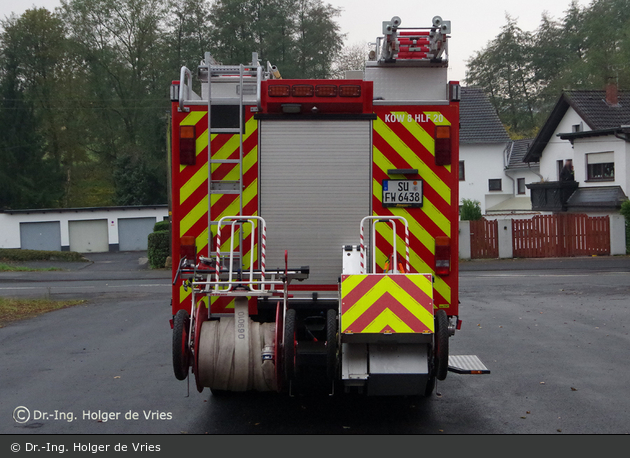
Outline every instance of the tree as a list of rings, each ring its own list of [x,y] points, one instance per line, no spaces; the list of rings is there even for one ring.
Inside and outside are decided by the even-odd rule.
[[[337,56],[334,59],[332,64],[331,77],[339,79],[345,77],[345,72],[347,71],[354,70],[365,71],[365,63],[368,58],[370,48],[367,43],[354,43],[356,44],[344,46]]]
[[[340,14],[340,10],[324,4],[319,0],[299,0],[296,22],[296,55],[297,69],[304,78],[328,78],[331,73],[332,61],[342,48],[344,37],[340,32],[339,26],[332,19]]]
[[[509,126],[515,134],[528,136],[535,133],[535,103],[536,87],[533,69],[530,63],[532,59],[532,37],[530,33],[522,31],[517,25],[515,20],[508,15],[506,23],[497,37],[489,43],[485,49],[475,54],[473,58],[468,61],[468,69],[466,77],[466,84],[481,87],[488,94],[502,121]]]
[[[482,215],[481,211],[480,202],[476,200],[473,200],[464,198],[462,201],[462,206],[460,212],[460,218],[462,221],[469,220],[478,220],[482,219]]]
[[[169,109],[165,90],[171,78],[166,73],[165,63],[159,57],[166,54],[163,36],[165,26],[163,20],[167,6],[164,0],[62,0],[62,15],[67,25],[77,53],[83,60],[91,103],[84,108],[92,121],[89,141],[84,145],[94,159],[111,170],[114,184],[132,191],[138,189],[134,201],[144,204],[162,203],[166,201],[166,173],[164,136],[165,124],[165,112]],[[132,183],[121,182],[132,175],[115,170],[127,162],[118,158],[132,154],[136,162],[148,161],[156,166],[145,170],[153,175],[150,179],[160,184],[148,196]]]
[[[556,21],[544,13],[537,31],[530,33],[521,31],[508,15],[507,23],[496,38],[469,60],[466,79],[467,84],[482,87],[489,96],[501,119],[514,138],[533,135],[545,120],[563,89],[602,89],[612,81],[621,89],[630,87],[630,16],[626,13],[630,7],[630,0],[596,0],[586,7],[580,7],[577,1],[573,0],[562,19]]]
[[[59,94],[56,90],[59,81],[63,80],[64,68],[66,64],[64,30],[58,18],[43,9],[28,10],[20,17],[14,16],[2,22],[3,31],[0,37],[0,48],[2,56],[0,90],[2,94],[0,144],[2,160],[2,194],[0,206],[7,208],[39,208],[59,205],[63,190],[63,165],[74,152],[71,139],[65,130],[64,118],[61,114]]]
[[[284,78],[324,78],[330,76],[332,59],[339,51],[343,43],[343,35],[339,33],[339,27],[333,19],[339,14],[339,10],[318,0],[217,0],[210,15],[213,28],[213,40],[211,51],[216,60],[227,63],[247,63],[251,61],[252,52],[257,52],[262,63],[268,61],[278,66]]]

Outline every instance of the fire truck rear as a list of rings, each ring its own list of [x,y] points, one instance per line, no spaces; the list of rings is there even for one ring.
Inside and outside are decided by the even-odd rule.
[[[200,393],[207,386],[215,394],[230,391],[276,391],[291,394],[314,392],[357,392],[369,395],[430,395],[449,371],[461,373],[490,373],[476,356],[449,356],[449,340],[460,327],[458,291],[458,191],[459,83],[447,81],[449,23],[436,16],[427,28],[402,28],[398,16],[383,23],[383,31],[362,72],[350,72],[346,79],[283,79],[274,65],[261,66],[255,52],[249,65],[222,65],[207,53],[196,72],[201,93],[193,92],[193,73],[184,67],[172,87],[172,203],[171,210],[173,269],[172,315],[174,372],[178,380],[193,377]]]

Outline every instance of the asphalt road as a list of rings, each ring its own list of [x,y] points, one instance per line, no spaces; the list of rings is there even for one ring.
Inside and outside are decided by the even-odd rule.
[[[337,434],[341,435],[428,434],[630,434],[630,413],[628,349],[630,345],[630,257],[544,260],[462,262],[460,291],[462,328],[451,340],[451,354],[477,354],[493,372],[488,375],[450,375],[437,385],[437,394],[426,399],[372,398],[342,395],[292,398],[274,394],[254,394],[213,397],[207,389],[199,394],[193,384],[175,380],[171,366],[170,293],[170,272],[149,270],[141,254],[135,253],[92,255],[93,263],[71,266],[64,272],[0,273],[0,296],[22,296],[81,297],[90,299],[87,304],[46,314],[0,328],[0,434]]]

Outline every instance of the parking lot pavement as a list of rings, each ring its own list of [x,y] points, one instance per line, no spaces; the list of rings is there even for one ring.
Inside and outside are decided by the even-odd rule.
[[[145,279],[171,279],[171,269],[151,269],[148,263],[147,253],[143,251],[136,252],[90,253],[84,254],[88,262],[45,261],[14,263],[12,264],[26,266],[33,268],[42,268],[55,267],[62,270],[32,272],[26,271],[0,272],[0,282],[8,283],[15,282],[50,281],[83,281],[106,280]]]

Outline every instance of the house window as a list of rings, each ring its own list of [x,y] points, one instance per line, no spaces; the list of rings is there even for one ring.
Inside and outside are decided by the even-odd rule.
[[[464,161],[459,161],[459,181],[465,181],[465,170]]]
[[[518,178],[517,181],[517,193],[520,194],[524,194],[526,193],[525,188],[526,190],[525,182],[525,178]]]
[[[614,152],[606,152],[604,153],[593,153],[587,154],[587,181],[614,181]]]
[[[561,181],[561,176],[562,170],[564,166],[564,161],[562,160],[557,160],[557,180],[560,181]]]
[[[489,179],[489,191],[501,191],[502,189],[502,180],[500,179]]]

